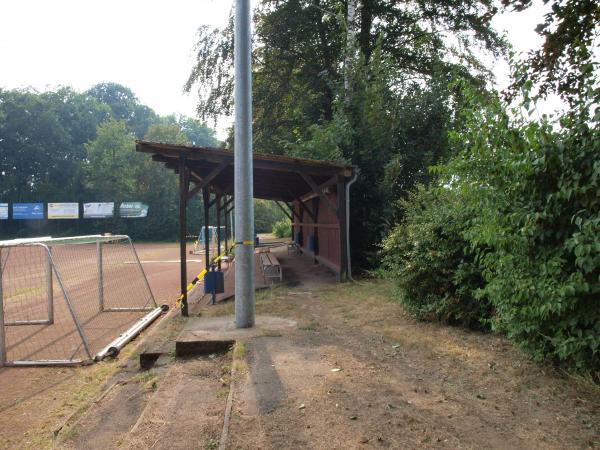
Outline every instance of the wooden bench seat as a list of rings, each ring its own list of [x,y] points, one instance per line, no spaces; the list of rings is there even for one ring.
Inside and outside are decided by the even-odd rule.
[[[267,278],[279,278],[280,281],[282,281],[282,273],[281,266],[278,260],[275,255],[269,252],[270,253],[261,253],[260,258],[261,266],[264,278],[266,284]]]

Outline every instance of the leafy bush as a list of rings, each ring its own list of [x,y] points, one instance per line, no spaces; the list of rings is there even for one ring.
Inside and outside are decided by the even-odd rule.
[[[464,251],[468,244],[461,235],[473,213],[461,203],[456,193],[446,188],[426,190],[421,186],[403,202],[404,221],[395,228],[383,243],[383,263],[386,273],[397,282],[402,294],[402,300],[408,311],[418,319],[427,320],[437,319],[453,324],[458,324],[480,329],[487,327],[491,309],[485,298],[476,298],[475,291],[484,285],[479,266],[475,262],[474,253]]]
[[[461,126],[451,138],[460,151],[448,164],[433,169],[440,175],[439,188],[417,191],[403,204],[405,219],[384,242],[384,267],[399,283],[407,309],[419,318],[432,318],[478,326],[491,325],[492,329],[503,333],[539,360],[549,359],[567,368],[589,372],[600,380],[600,89],[592,64],[583,64],[578,89],[580,95],[571,102],[572,108],[561,116],[530,120],[536,109],[530,84],[525,84],[522,101],[511,110],[499,98],[489,95],[482,97],[466,88],[461,91],[468,106],[460,111]]]
[[[272,229],[272,233],[278,238],[291,237],[292,231],[291,226],[291,222],[287,218],[278,221],[274,223]]]
[[[256,233],[268,233],[272,230],[274,223],[285,218],[285,213],[276,205],[274,201],[259,199],[255,199],[254,202],[255,230]]]
[[[600,371],[600,107],[600,89],[590,64],[584,67],[579,88],[580,94],[569,111],[557,119],[546,117],[536,122],[520,114],[524,109],[530,116],[535,112],[528,85],[523,92],[523,102],[509,114],[500,100],[482,102],[477,99],[463,117],[465,126],[454,138],[465,150],[443,170],[456,191],[461,192],[463,203],[478,211],[464,235],[483,266],[486,285],[481,292],[491,300],[496,312],[492,322],[494,329],[505,333],[540,360],[549,358],[570,368]]]

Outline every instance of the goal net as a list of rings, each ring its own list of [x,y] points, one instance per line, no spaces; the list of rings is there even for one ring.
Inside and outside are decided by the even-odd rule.
[[[106,236],[96,235],[66,238],[42,238],[0,241],[0,365],[66,364],[90,361],[112,341],[131,327],[150,311],[155,310],[157,306],[130,238],[124,235]]]

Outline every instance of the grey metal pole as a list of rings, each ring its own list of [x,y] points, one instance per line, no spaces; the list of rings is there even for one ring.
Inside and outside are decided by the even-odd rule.
[[[4,366],[6,362],[6,342],[5,331],[4,318],[3,295],[3,269],[4,269],[2,261],[2,250],[0,247],[0,367]]]
[[[98,285],[98,291],[99,309],[100,313],[104,311],[104,296],[103,273],[103,259],[102,252],[103,254],[102,242],[98,241],[97,244],[97,263]]]
[[[234,202],[231,208],[230,206],[230,219],[231,229],[230,233],[232,241],[234,240],[235,232],[235,226],[234,211],[234,207],[232,207],[236,204]]]
[[[53,325],[54,321],[53,294],[53,273],[52,262],[50,258],[48,258],[47,263],[47,274],[46,272],[47,280],[47,297],[48,319],[48,323]],[[51,253],[52,249],[51,247],[48,247],[49,252]]]
[[[235,234],[236,251],[235,258],[235,322],[237,328],[248,328],[254,326],[255,318],[254,271],[254,226],[253,193],[252,124],[252,92],[250,0],[235,0],[235,9],[234,59],[235,69],[234,103],[235,107],[234,159]]]

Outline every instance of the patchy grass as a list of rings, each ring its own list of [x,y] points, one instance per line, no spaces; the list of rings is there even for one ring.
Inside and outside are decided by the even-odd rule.
[[[319,322],[313,319],[309,321],[304,323],[303,324],[298,326],[299,329],[305,331],[316,331],[319,327]]]
[[[261,330],[259,337],[280,337],[282,336],[281,332],[273,330],[263,329],[264,330]]]
[[[233,350],[232,355],[234,359],[243,359],[245,356],[247,351],[245,343],[242,341],[237,341],[234,346]]]
[[[235,344],[231,352],[232,356],[232,368],[234,373],[241,374],[245,374],[247,371],[247,365],[245,361],[247,350],[245,342],[238,340]]]
[[[218,389],[216,394],[217,398],[222,399],[226,398],[228,397],[230,388],[228,387],[223,387],[219,389]]]
[[[278,286],[267,289],[264,289],[256,292],[255,300],[256,302],[256,313],[283,316],[283,317],[293,315],[297,307],[297,303],[292,295],[288,295],[289,289],[285,286]],[[234,315],[235,311],[234,300],[228,300],[206,308],[199,314],[203,317],[219,317],[223,316]]]
[[[211,450],[218,449],[219,445],[219,441],[212,439],[211,439],[205,444],[204,449],[207,450]]]
[[[153,370],[149,370],[136,375],[134,378],[135,381],[142,385],[145,390],[153,392],[157,390],[158,384],[158,379],[157,373]]]
[[[144,346],[140,345],[141,339],[137,338],[120,352],[118,358],[106,360],[92,365],[73,368],[57,368],[52,371],[52,377],[61,380],[58,384],[32,396],[26,396],[16,400],[14,404],[0,415],[0,427],[5,431],[0,438],[0,448],[11,448],[43,450],[56,447],[58,440],[62,442],[75,437],[78,430],[74,424],[99,396],[118,372],[138,358]],[[172,339],[177,336],[185,321],[175,312],[161,321],[152,331],[152,340]],[[9,433],[9,423],[14,420],[22,420],[33,408],[44,411],[31,425],[27,432],[21,435]],[[140,374],[136,380],[144,384],[145,388],[151,391],[158,387],[158,377],[151,371]],[[46,383],[48,370],[31,369],[40,371],[38,379],[32,378],[32,384],[37,385]]]

